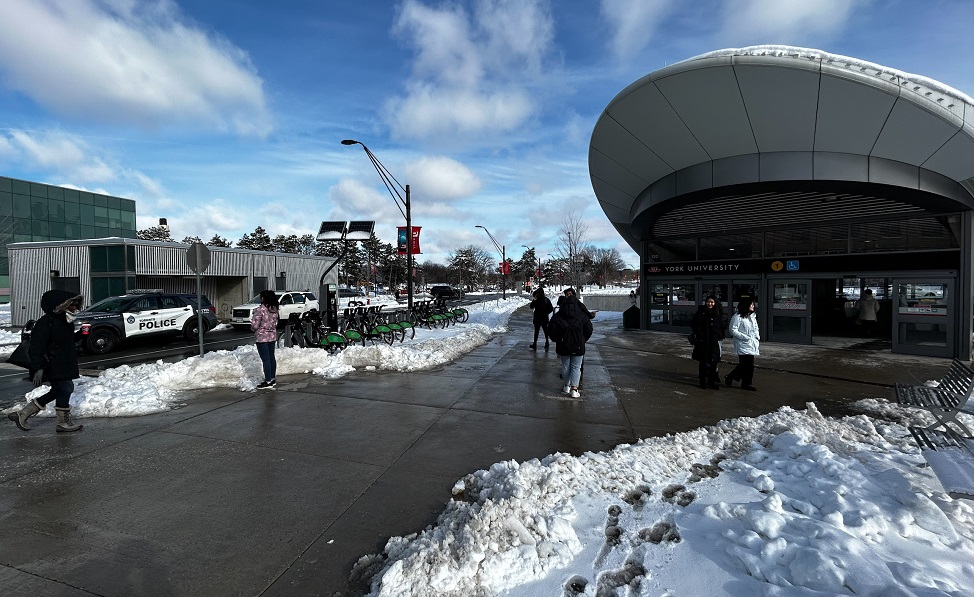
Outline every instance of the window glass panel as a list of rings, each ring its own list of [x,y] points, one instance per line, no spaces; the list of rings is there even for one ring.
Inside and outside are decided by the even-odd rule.
[[[31,218],[35,220],[41,220],[48,221],[48,200],[45,198],[32,197],[31,204]]]
[[[724,259],[736,259],[761,257],[762,245],[762,232],[741,234],[712,236],[701,237],[699,245],[699,260]]]
[[[108,208],[108,226],[113,229],[122,229],[121,214],[121,210]]]
[[[64,189],[61,187],[51,186],[47,186],[47,195],[49,199],[63,200],[64,196]]]
[[[670,300],[672,305],[684,305],[697,306],[696,289],[696,284],[692,282],[683,284],[681,283],[674,283],[672,287]]]
[[[80,223],[80,204],[65,201],[63,204],[64,212],[64,222],[77,224]]]
[[[94,226],[89,226],[81,225],[81,239],[90,239],[95,237],[95,230]]]
[[[91,246],[89,249],[90,266],[91,272],[104,272],[108,271],[108,266],[107,247],[101,246]]]
[[[47,186],[39,183],[30,183],[30,195],[33,197],[46,199],[48,196],[47,190]]]
[[[110,209],[120,209],[120,202],[121,202],[120,198],[112,196],[107,196],[107,207]]]
[[[11,192],[17,194],[30,195],[30,185],[25,181],[11,179]]]
[[[12,193],[12,189],[11,180],[5,177],[0,177],[0,192],[8,192]]]
[[[13,216],[17,218],[31,218],[31,201],[29,195],[13,194]]]
[[[134,272],[136,271],[135,246],[127,245],[126,250],[128,255],[127,266],[127,271]]]
[[[808,283],[773,283],[773,303],[772,308],[780,310],[803,311],[807,310]]]
[[[117,245],[107,247],[107,263],[108,271],[115,272],[124,271],[124,251],[125,247]]]
[[[128,211],[134,214],[136,211],[136,205],[135,201],[129,199],[121,198],[120,201],[120,209],[124,211]]]
[[[65,224],[62,222],[49,222],[49,233],[52,239],[64,239],[66,235],[65,234]]]
[[[94,199],[91,193],[82,191],[79,194],[79,202],[84,205],[94,205]]]
[[[130,230],[134,231],[136,228],[136,216],[135,212],[124,211],[120,211],[121,223],[121,229],[126,230]]]
[[[78,240],[81,238],[80,233],[81,226],[77,224],[64,224],[64,235],[65,239],[72,240]]]
[[[107,207],[100,207],[96,206],[94,209],[94,226],[108,227],[108,211]]]
[[[709,284],[705,282],[703,285],[703,295],[702,299],[708,295],[712,295],[716,296],[723,307],[725,311],[729,305],[728,284]]]
[[[82,204],[80,207],[80,224],[87,226],[94,226],[94,212],[95,208],[90,205],[86,205]]]
[[[74,189],[64,189],[64,201],[69,202],[78,203],[80,196],[78,191]]]
[[[687,309],[675,309],[670,312],[671,320],[671,326],[678,327],[690,328],[693,316],[695,315],[695,310]]]
[[[30,219],[22,218],[14,218],[13,225],[13,232],[16,234],[24,234],[28,235],[32,234],[31,223]]]
[[[36,237],[42,237],[35,240],[44,240],[51,235],[50,234],[49,224],[47,221],[37,220],[32,220],[32,228],[31,233]]]
[[[29,242],[33,241],[33,236],[29,233],[23,234],[19,233],[15,233],[13,238],[13,242]]]
[[[13,212],[13,197],[12,193],[0,191],[0,217],[11,216]]]
[[[113,236],[112,231],[107,227],[94,226],[94,230],[95,238],[107,238]]]
[[[668,262],[691,261],[696,260],[696,238],[690,239],[673,239],[661,240],[649,243],[647,254],[649,261],[658,262]]]
[[[756,308],[758,305],[758,285],[751,283],[740,283],[733,285],[733,302],[734,308],[742,299],[750,299]]]
[[[950,215],[889,222],[872,222],[852,225],[852,243],[854,252],[898,251],[948,249],[959,247],[959,215]]]
[[[108,198],[103,195],[93,194],[93,199],[95,207],[102,207],[107,209],[108,205]]]
[[[48,220],[52,222],[65,222],[65,211],[64,202],[59,200],[49,199],[48,202]]]

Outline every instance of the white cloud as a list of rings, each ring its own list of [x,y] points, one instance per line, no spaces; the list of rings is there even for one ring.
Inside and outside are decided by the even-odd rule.
[[[481,180],[466,166],[450,158],[439,156],[422,158],[408,165],[405,170],[406,178],[411,181],[411,192],[432,200],[454,200],[470,196],[479,191],[482,185]]]
[[[726,0],[723,4],[723,37],[734,44],[783,43],[788,40],[805,39],[812,37],[830,37],[840,32],[856,9],[868,5],[872,0],[819,0],[811,3],[806,0]]]
[[[477,4],[472,16],[460,4],[433,8],[415,0],[407,0],[402,6],[393,29],[415,53],[411,78],[405,85],[404,93],[386,101],[385,116],[394,137],[453,143],[486,141],[514,130],[525,122],[536,111],[527,88],[542,72],[544,58],[551,50],[554,34],[553,24],[546,1],[488,0]]]
[[[617,59],[624,60],[634,57],[652,41],[661,21],[681,4],[670,0],[601,0],[601,12],[611,31],[611,37],[609,45]]]
[[[271,128],[261,81],[247,55],[229,42],[186,23],[171,0],[73,0],[67,3],[54,0],[5,0],[0,3],[0,71],[6,84],[59,115],[117,124],[153,127],[169,124],[203,126],[217,130],[232,130],[239,134],[264,136]]]
[[[46,132],[40,133],[15,130],[9,132],[9,139],[4,139],[9,147],[19,156],[20,160],[36,167],[42,167],[79,184],[108,182],[117,179],[116,171],[102,158],[93,155],[82,139],[60,132]]]

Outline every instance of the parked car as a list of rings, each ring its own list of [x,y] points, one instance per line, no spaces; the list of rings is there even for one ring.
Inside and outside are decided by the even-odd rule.
[[[435,285],[431,286],[428,292],[433,298],[445,298],[458,299],[463,298],[463,293],[461,289],[455,288],[449,285],[442,285]]]
[[[282,326],[293,312],[300,316],[307,312],[319,310],[319,303],[315,294],[308,291],[293,291],[275,291],[278,297],[280,307],[279,312],[279,318]],[[236,329],[250,329],[250,324],[253,311],[260,305],[260,298],[258,294],[247,303],[234,307],[231,312],[231,325]]]
[[[113,350],[120,342],[137,337],[151,337],[167,340],[174,336],[181,335],[187,339],[198,338],[198,328],[197,304],[202,303],[201,313],[204,333],[218,325],[215,308],[205,295],[198,301],[195,294],[167,293],[160,290],[143,290],[104,299],[79,312],[74,322],[77,341],[85,352],[92,354],[104,354]]]
[[[365,293],[361,290],[341,288],[337,290],[337,294],[338,298],[364,297]]]

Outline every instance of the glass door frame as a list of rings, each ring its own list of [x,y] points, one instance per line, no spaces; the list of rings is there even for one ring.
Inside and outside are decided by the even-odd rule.
[[[775,342],[812,345],[811,315],[812,311],[812,278],[790,278],[770,277],[767,279],[765,308],[766,314],[765,325],[762,329],[762,337],[766,337],[763,330],[767,330],[766,340]],[[804,299],[804,308],[794,309],[775,307],[775,287],[782,284],[804,284],[806,288]],[[799,319],[799,333],[775,332],[775,317],[785,317]]]
[[[902,276],[892,278],[893,304],[896,306],[892,314],[892,353],[950,358],[956,356],[955,329],[957,325],[957,312],[959,305],[956,294],[956,279],[949,277]],[[932,306],[927,310],[916,305],[909,306],[906,296],[900,301],[900,286],[906,284],[929,285],[942,285],[946,287],[946,312],[942,315],[936,313],[937,309]],[[906,342],[901,335],[901,325],[928,325],[945,326],[946,346],[926,345]],[[904,308],[917,309],[915,313],[903,312]]]

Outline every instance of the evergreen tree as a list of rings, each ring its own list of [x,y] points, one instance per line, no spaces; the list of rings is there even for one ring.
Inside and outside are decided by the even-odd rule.
[[[274,246],[267,232],[261,226],[257,226],[254,232],[250,234],[245,234],[237,243],[238,248],[263,251],[274,251]]]
[[[205,243],[210,246],[228,247],[232,247],[232,242],[225,238],[218,235],[219,234],[215,234],[210,240]]]
[[[170,235],[169,227],[158,225],[137,232],[137,238],[144,240],[149,240],[169,242],[175,242],[173,238]]]
[[[186,236],[179,242],[186,244],[191,244],[199,242],[202,243],[202,240],[197,236]]]

